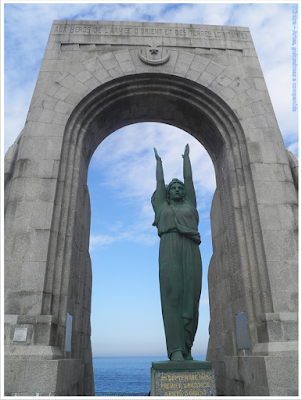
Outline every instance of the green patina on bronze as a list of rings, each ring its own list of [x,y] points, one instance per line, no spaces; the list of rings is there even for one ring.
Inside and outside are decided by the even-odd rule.
[[[199,248],[200,238],[198,231],[199,216],[196,207],[196,197],[192,177],[192,171],[189,156],[189,146],[186,145],[183,157],[183,167],[184,183],[174,178],[167,187],[165,183],[161,159],[154,148],[157,163],[156,172],[157,187],[151,199],[155,214],[155,219],[153,225],[157,227],[160,238],[159,261],[159,275],[162,311],[166,338],[168,356],[171,361],[179,361],[192,360],[191,351],[198,323],[198,313],[202,279],[202,262]]]
[[[178,362],[168,361],[164,361],[152,362],[152,368],[157,371],[163,370],[164,371],[179,371],[200,370],[212,370],[212,363],[207,361],[200,361],[190,360],[192,361],[187,361],[185,365],[182,364]]]

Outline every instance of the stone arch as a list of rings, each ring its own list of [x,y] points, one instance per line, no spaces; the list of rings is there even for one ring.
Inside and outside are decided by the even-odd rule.
[[[254,221],[255,229],[252,225],[251,217],[246,216],[245,227],[241,207],[241,201],[247,201],[248,194],[233,187],[240,180],[250,180],[251,170],[241,162],[246,155],[244,135],[238,118],[222,100],[206,88],[199,85],[192,85],[187,79],[164,75],[143,74],[116,79],[96,89],[82,100],[72,113],[66,126],[62,149],[64,161],[60,170],[59,181],[62,182],[63,192],[58,191],[56,197],[69,197],[69,209],[73,210],[74,215],[68,215],[68,221],[58,215],[53,218],[61,221],[61,225],[65,224],[65,230],[58,231],[58,235],[66,235],[74,229],[71,235],[74,239],[79,225],[85,225],[81,220],[85,214],[84,209],[80,211],[78,202],[84,205],[87,172],[90,159],[97,146],[108,134],[130,123],[147,121],[169,123],[187,131],[203,144],[210,154],[215,167],[218,189],[225,200],[222,213],[222,217],[229,236],[229,251],[227,264],[233,265],[239,281],[237,291],[241,291],[239,287],[243,280],[239,272],[242,262],[236,249],[241,246],[251,252],[254,248],[248,248],[245,237],[245,229],[259,231],[259,220]],[[49,302],[49,292],[44,292],[43,314],[52,314],[55,310],[55,315],[59,317],[59,298]],[[261,301],[262,313],[271,311],[271,302]],[[256,287],[252,292],[267,292],[267,282],[262,278],[262,288]],[[239,211],[236,216],[232,210],[236,200]],[[244,243],[239,243],[237,236],[239,231]],[[49,276],[57,276],[51,269],[47,269]],[[59,200],[54,203],[63,205],[66,200]],[[61,309],[62,319],[66,318],[66,312]],[[46,279],[45,288],[52,284]],[[245,284],[251,286],[250,276]],[[261,248],[259,248],[257,257],[261,257]],[[60,268],[59,263],[54,263],[55,268]],[[251,198],[249,203],[254,204],[255,199]],[[114,100],[112,95],[113,89],[115,93]],[[252,313],[251,319],[256,320]],[[248,190],[242,184],[242,189]],[[70,174],[73,169],[76,173]],[[55,212],[61,212],[58,208]],[[88,243],[87,239],[83,242]]]
[[[246,237],[246,230],[256,236],[259,226],[258,218],[254,219],[253,224],[246,203],[255,204],[255,199],[248,195],[244,182],[252,180],[250,168],[241,161],[247,154],[242,127],[237,117],[217,95],[201,85],[193,85],[185,78],[150,73],[119,78],[96,89],[77,106],[67,122],[62,147],[63,163],[60,169],[59,180],[63,189],[57,192],[55,204],[59,204],[52,219],[60,221],[58,232],[52,231],[50,246],[53,252],[58,247],[64,246],[64,257],[58,258],[46,268],[46,277],[43,304],[43,313],[58,317],[59,327],[65,328],[67,311],[76,316],[75,306],[68,303],[77,301],[70,295],[76,291],[77,284],[71,278],[84,262],[83,257],[89,264],[88,245],[89,228],[87,228],[89,211],[88,191],[86,186],[87,174],[90,158],[100,142],[110,133],[130,123],[148,121],[172,124],[194,135],[208,151],[214,163],[217,180],[217,191],[222,203],[220,224],[225,231],[224,238],[227,242],[222,249],[224,261],[225,274],[230,277],[230,284],[235,292],[233,300],[240,304],[230,306],[229,313],[235,314],[247,310],[250,329],[257,330],[257,316],[260,308],[261,314],[272,312],[272,300],[266,297],[269,290],[267,276],[260,270],[256,272],[260,275],[254,282],[249,271],[250,262],[239,255],[248,253],[249,260],[256,256],[259,265],[265,261],[261,245],[255,255],[255,247],[251,245]],[[232,334],[232,349],[234,353],[228,352],[229,357],[236,354],[235,329],[235,320],[233,319],[231,329],[228,325],[228,334]],[[213,325],[221,324],[220,329],[223,330],[223,318],[212,311]],[[62,288],[59,293],[51,292],[51,285]],[[67,216],[61,215],[64,204],[68,211]],[[62,299],[67,299],[66,306],[62,308]],[[255,311],[254,304],[260,301],[260,306]],[[219,345],[224,348],[224,339]],[[238,189],[238,181],[243,182]],[[111,93],[115,90],[114,99]],[[237,208],[234,213],[234,202]],[[214,308],[215,300],[211,299]],[[212,279],[210,270],[210,283]],[[227,300],[222,297],[221,301]]]
[[[282,356],[274,357],[274,363],[296,353],[296,341],[284,333],[290,324],[297,323],[293,314],[297,312],[295,212],[297,208],[297,196],[286,152],[270,102],[257,58],[250,47],[244,50],[248,61],[241,60],[238,68],[223,54],[220,64],[198,54],[172,48],[168,62],[157,66],[145,64],[139,59],[136,48],[129,46],[126,50],[106,51],[99,56],[96,45],[65,43],[51,35],[24,129],[7,158],[5,305],[9,331],[21,326],[28,328],[27,346],[16,346],[11,336],[7,343],[8,366],[16,366],[19,361],[13,357],[27,357],[28,369],[33,356],[42,359],[47,371],[47,360],[53,360],[49,392],[64,395],[93,393],[90,338],[90,311],[91,267],[88,249],[90,218],[89,192],[86,185],[89,162],[94,151],[106,136],[125,125],[146,121],[172,124],[194,136],[208,150],[215,168],[217,188],[214,198],[211,215],[213,242],[213,255],[209,270],[209,282],[211,325],[208,355],[216,371],[218,394],[241,394],[242,384],[245,394],[270,394],[270,367],[265,366],[265,357],[281,350]],[[235,315],[246,312],[250,345],[244,358],[237,344]],[[72,316],[72,344],[66,349],[67,314]],[[280,289],[275,267],[287,270],[286,283]],[[281,234],[266,217],[268,212],[280,221]],[[58,378],[65,368],[70,372],[63,384]],[[243,49],[225,50],[234,53],[235,65]],[[263,381],[263,367],[268,375],[260,390],[258,382]],[[278,334],[272,330],[277,320],[281,327]],[[59,55],[47,59],[52,52]],[[281,349],[279,343],[285,343]]]

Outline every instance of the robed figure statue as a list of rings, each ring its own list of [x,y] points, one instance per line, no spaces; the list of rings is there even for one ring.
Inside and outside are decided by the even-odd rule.
[[[191,163],[189,157],[189,146],[186,145],[183,157],[183,169],[184,183],[177,179],[173,179],[169,185],[165,185],[161,158],[154,148],[157,163],[156,170],[157,187],[152,197],[152,203],[155,213],[155,220],[153,224],[158,228],[158,234],[160,238],[159,261],[159,271],[160,289],[162,310],[168,356],[171,361],[179,361],[192,360],[191,350],[198,324],[199,302],[201,292],[202,274],[202,262],[199,248],[200,236],[198,229],[199,216],[196,207],[196,197],[192,177]]]

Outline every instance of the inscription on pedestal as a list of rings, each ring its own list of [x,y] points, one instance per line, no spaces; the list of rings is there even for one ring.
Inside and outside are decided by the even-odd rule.
[[[211,392],[211,386],[213,388],[213,384],[210,380],[214,378],[208,371],[193,372],[195,373],[182,372],[166,373],[162,372],[157,374],[158,376],[156,380],[156,391],[158,396],[210,396],[214,394],[212,389],[212,394]]]
[[[212,368],[197,368],[191,363],[190,368],[186,369],[183,365],[183,369],[177,368],[177,370],[169,367],[169,362],[166,362],[168,369],[157,368],[154,364],[151,369],[151,396],[179,396],[183,397],[190,396],[216,396],[216,391],[214,371]]]

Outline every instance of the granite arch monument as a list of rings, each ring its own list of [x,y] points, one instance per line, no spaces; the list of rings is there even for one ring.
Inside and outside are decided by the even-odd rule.
[[[91,265],[88,251],[90,219],[89,193],[86,185],[89,162],[94,151],[104,138],[121,127],[138,122],[161,122],[176,126],[191,134],[208,150],[215,168],[217,186],[211,212],[213,247],[213,256],[209,267],[210,337],[207,356],[215,368],[217,395],[297,395],[298,367],[298,301],[297,182],[295,173],[296,163],[285,148],[248,28],[193,25],[91,21],[54,21],[24,129],[5,157],[5,366],[6,382],[5,393],[9,395],[90,395],[94,394],[90,337]]]

